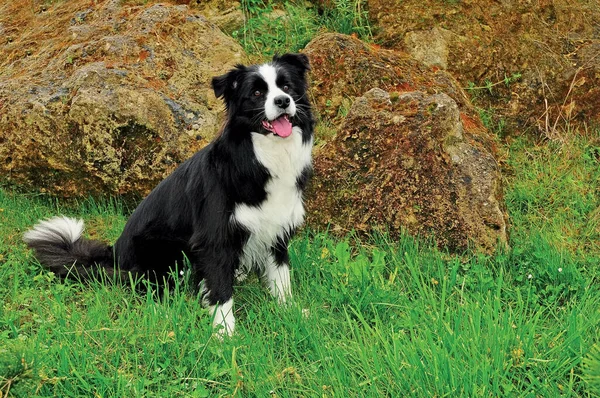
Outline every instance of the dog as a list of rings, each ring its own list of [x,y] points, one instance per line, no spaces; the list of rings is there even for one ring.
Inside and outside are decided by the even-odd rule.
[[[227,73],[212,79],[212,87],[216,96],[225,102],[226,121],[218,137],[179,166],[141,201],[128,220],[121,235],[113,246],[81,237],[85,226],[81,220],[60,216],[40,222],[22,236],[41,264],[62,278],[72,278],[82,281],[121,277],[129,281],[129,275],[145,277],[159,285],[173,276],[173,270],[184,265],[184,257],[190,261],[190,278],[202,300],[213,316],[213,325],[218,333],[231,335],[234,331],[233,288],[235,278],[242,279],[250,272],[257,272],[273,295],[282,304],[291,298],[291,290],[288,243],[305,218],[303,195],[312,172],[312,155],[314,119],[307,96],[307,75],[310,67],[307,55],[291,53],[273,57],[267,64],[248,66],[238,65]]]

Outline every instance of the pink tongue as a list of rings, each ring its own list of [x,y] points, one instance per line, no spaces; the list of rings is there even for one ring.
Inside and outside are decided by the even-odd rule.
[[[271,122],[271,125],[272,123],[274,133],[282,137],[288,137],[292,132],[292,126],[291,122],[285,117],[283,116],[276,119]]]

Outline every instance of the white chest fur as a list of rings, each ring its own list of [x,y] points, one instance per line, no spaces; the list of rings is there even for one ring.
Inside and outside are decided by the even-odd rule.
[[[258,206],[237,205],[232,216],[233,221],[245,227],[250,233],[250,237],[244,249],[244,257],[241,266],[241,273],[247,273],[253,265],[262,266],[268,260],[271,248],[278,238],[283,236],[291,230],[301,225],[304,219],[304,209],[302,197],[302,193],[298,190],[296,182],[303,170],[311,164],[311,157],[312,141],[305,144],[302,143],[302,130],[295,126],[290,137],[282,138],[272,134],[264,135],[253,133],[252,137],[254,150],[258,161],[267,168],[271,177],[265,188],[268,197]]]

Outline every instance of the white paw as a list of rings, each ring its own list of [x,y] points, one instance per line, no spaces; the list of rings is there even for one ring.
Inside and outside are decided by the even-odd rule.
[[[235,318],[233,312],[233,298],[224,303],[212,306],[209,307],[210,314],[213,316],[213,327],[217,336],[219,337],[228,336],[232,336],[234,332],[235,326]]]
[[[291,299],[292,293],[291,294],[290,272],[289,267],[285,264],[280,266],[276,266],[273,261],[266,269],[265,277],[267,281],[269,290],[273,296],[277,298],[280,303],[284,304],[287,300]]]

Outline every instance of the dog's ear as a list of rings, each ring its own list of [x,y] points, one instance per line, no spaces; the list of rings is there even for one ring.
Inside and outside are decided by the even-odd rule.
[[[235,69],[223,75],[212,78],[212,85],[216,98],[223,98],[226,100],[231,97],[231,94],[237,90],[240,84],[239,82],[242,74],[245,72],[246,67],[242,65],[236,65]]]
[[[308,57],[304,54],[298,53],[288,53],[280,56],[276,55],[273,58],[273,62],[283,64],[289,65],[299,71],[303,75],[306,71],[310,70],[310,65]]]
[[[218,77],[213,77],[212,82],[212,87],[214,91],[215,97],[219,98],[223,97],[226,90],[228,75],[229,74],[224,74],[226,75],[216,76]]]

